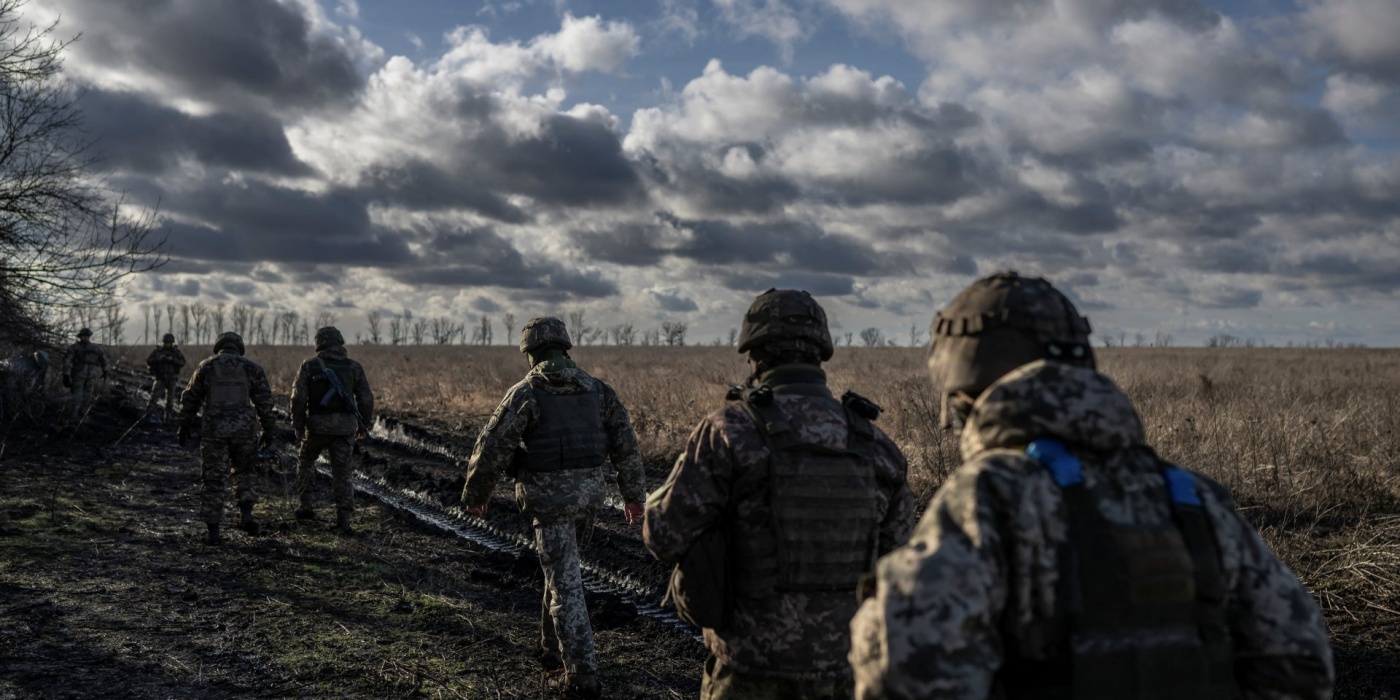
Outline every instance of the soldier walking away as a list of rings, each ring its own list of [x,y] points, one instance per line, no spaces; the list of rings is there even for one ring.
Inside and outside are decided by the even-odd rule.
[[[87,328],[81,328],[78,333],[78,341],[69,346],[64,358],[62,370],[63,385],[71,390],[68,414],[70,422],[76,422],[95,398],[99,387],[99,379],[107,379],[107,358],[101,348],[90,341],[93,332]]]
[[[208,527],[208,544],[221,544],[220,529],[230,473],[240,513],[239,529],[256,535],[259,527],[252,514],[257,497],[257,448],[271,443],[275,428],[271,390],[263,367],[244,357],[243,339],[234,332],[224,332],[217,338],[213,348],[214,354],[199,364],[182,395],[181,421],[177,441],[182,448],[187,445],[196,422],[200,422],[201,494],[200,516]]]
[[[963,464],[939,489],[909,543],[880,560],[872,593],[851,623],[853,664],[859,698],[1330,698],[1335,673],[1327,634],[1317,603],[1237,511],[1222,485],[1161,459],[1145,442],[1143,424],[1130,400],[1109,378],[1095,371],[1088,324],[1068,299],[1043,279],[1000,273],[975,282],[933,319],[929,370],[944,393],[946,421],[960,426]]]
[[[187,361],[182,352],[176,345],[174,335],[166,332],[162,339],[162,345],[155,348],[147,357],[146,364],[153,379],[151,395],[145,412],[152,421],[168,422],[175,412],[175,405],[179,391],[179,374]],[[158,418],[154,412],[156,408],[163,400],[165,406],[162,413]]]
[[[315,335],[316,355],[304,361],[300,367],[291,397],[291,412],[294,434],[300,445],[296,485],[300,503],[295,515],[298,520],[314,520],[313,490],[316,479],[315,463],[322,452],[328,451],[332,472],[332,491],[337,510],[337,530],[344,534],[352,534],[351,521],[354,504],[354,495],[352,486],[354,443],[367,435],[373,420],[374,400],[367,377],[360,363],[347,357],[343,335],[335,327],[327,326],[317,330]]]
[[[0,389],[3,393],[3,409],[0,414],[7,422],[15,420],[20,416],[24,416],[31,424],[38,425],[41,417],[46,395],[46,386],[47,374],[50,364],[48,353],[41,349],[9,358],[4,364],[3,385]]]
[[[625,409],[610,386],[579,368],[567,354],[572,345],[563,322],[554,316],[529,319],[522,330],[519,348],[532,368],[525,378],[510,389],[479,435],[468,468],[461,500],[468,513],[484,518],[495,485],[503,472],[515,480],[515,498],[522,512],[533,519],[535,542],[545,579],[541,616],[541,659],[548,684],[570,698],[600,698],[593,638],[581,578],[579,549],[589,541],[597,512],[604,507],[605,463],[611,461],[624,502],[624,514],[629,525],[640,519],[646,492],[644,470],[634,432]]]
[[[847,658],[849,621],[856,608],[858,583],[881,555],[904,543],[914,524],[915,513],[904,454],[874,423],[880,407],[850,391],[838,401],[828,387],[821,364],[831,358],[834,350],[824,310],[806,291],[770,289],[756,298],[745,315],[738,345],[753,371],[746,387],[731,389],[726,405],[700,421],[664,485],[648,497],[643,533],[645,545],[659,560],[684,566],[694,551],[720,541],[719,561],[699,569],[727,571],[717,585],[722,609],[701,624],[710,656],[705,665],[701,697],[708,699],[760,698],[827,699],[849,698],[854,690]]]

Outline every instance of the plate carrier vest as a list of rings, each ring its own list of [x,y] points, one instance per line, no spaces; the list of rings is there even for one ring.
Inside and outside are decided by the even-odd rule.
[[[806,443],[775,404],[772,394],[799,394],[835,401],[824,385],[791,384],[774,387],[763,385],[739,391],[738,405],[749,414],[770,448],[766,472],[753,475],[767,483],[753,485],[765,489],[771,518],[767,527],[734,539],[737,595],[749,598],[764,598],[780,592],[817,592],[854,591],[861,576],[869,571],[877,558],[879,517],[872,459],[874,432],[872,424],[843,403],[848,432],[845,449],[834,450],[822,445]]]
[[[250,402],[249,380],[241,359],[234,355],[231,361],[221,356],[216,357],[211,366],[210,388],[208,402],[209,407],[215,409],[235,409],[249,406]]]
[[[608,437],[602,422],[602,396],[595,390],[571,394],[558,394],[532,389],[533,396],[540,411],[539,421],[522,442],[521,466],[525,472],[544,472],[600,467],[607,459]]]
[[[1158,459],[1170,498],[1173,523],[1161,528],[1114,524],[1104,518],[1084,483],[1081,461],[1056,440],[1032,441],[1025,453],[1043,464],[1061,491],[1068,516],[1068,539],[1059,552],[1061,574],[1057,594],[1067,643],[1048,661],[1009,658],[997,676],[1008,698],[1166,700],[1170,698],[1212,700],[1238,697],[1233,672],[1233,650],[1227,623],[1224,590],[1216,543],[1192,473]]]

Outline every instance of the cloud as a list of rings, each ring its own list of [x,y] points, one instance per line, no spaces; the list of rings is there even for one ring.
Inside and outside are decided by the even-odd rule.
[[[767,39],[778,46],[785,62],[791,61],[795,44],[811,35],[813,29],[812,22],[802,17],[798,8],[782,0],[713,0],[721,18],[740,37],[759,37]]]
[[[1400,43],[1395,38],[1400,35],[1400,6],[1388,0],[1307,0],[1301,19],[1305,42],[1314,55],[1344,71],[1396,85],[1400,83]]]
[[[673,288],[663,290],[652,290],[648,292],[656,302],[661,311],[675,313],[685,313],[697,311],[699,307],[694,300],[683,295]]]
[[[605,22],[598,17],[575,18],[572,14],[565,13],[561,28],[556,34],[542,36],[531,42],[531,47],[563,69],[574,72],[582,72],[592,70],[607,73],[615,72],[628,60],[637,54],[640,41],[634,29],[628,23],[611,21]]]

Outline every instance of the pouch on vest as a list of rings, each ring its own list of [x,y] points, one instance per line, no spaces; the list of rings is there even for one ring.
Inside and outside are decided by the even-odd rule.
[[[249,380],[241,362],[230,362],[219,358],[212,363],[208,404],[212,408],[230,408],[247,406],[250,402]]]
[[[726,625],[732,604],[732,589],[729,573],[727,544],[723,526],[716,524],[699,537],[672,571],[663,605],[669,602],[675,607],[679,617],[689,623],[701,628],[722,629]]]

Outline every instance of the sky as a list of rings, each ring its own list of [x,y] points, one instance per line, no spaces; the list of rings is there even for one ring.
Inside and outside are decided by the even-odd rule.
[[[687,323],[692,345],[727,336],[755,295],[773,286],[807,289],[825,306],[837,337],[873,326],[903,343],[971,280],[1004,268],[1047,277],[1072,297],[1100,337],[1164,339],[1191,346],[1221,333],[1271,344],[1332,342],[1400,346],[1400,3],[1393,0],[514,0],[31,0],[23,11],[35,23],[57,22],[56,36],[79,36],[64,57],[107,183],[134,205],[158,206],[172,261],[129,282],[125,298],[134,320],[143,305],[240,303],[310,315],[330,310],[350,338],[364,330],[367,312],[453,318],[464,323],[583,311],[591,325]]]

